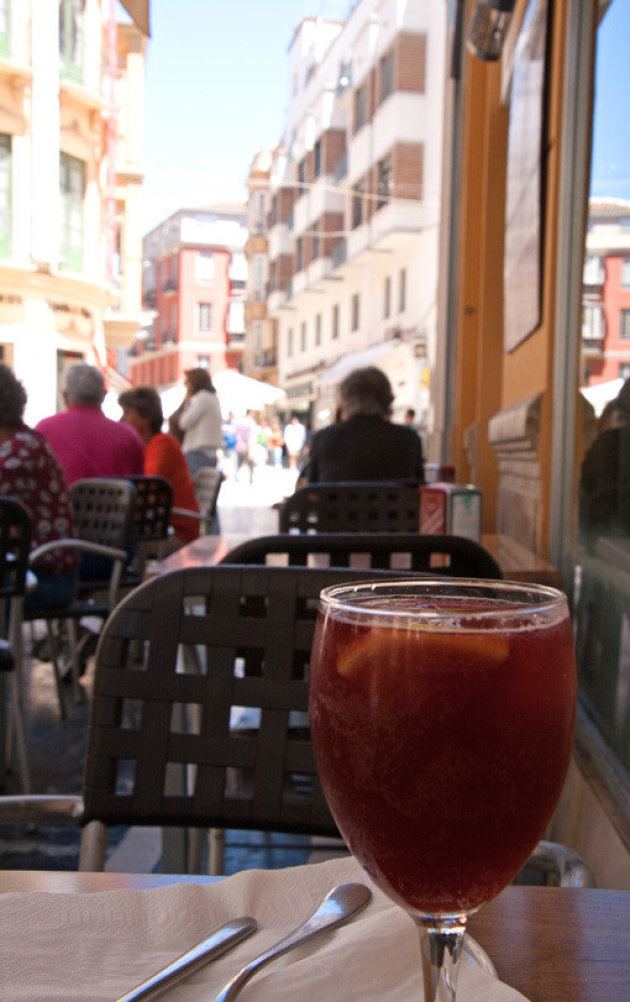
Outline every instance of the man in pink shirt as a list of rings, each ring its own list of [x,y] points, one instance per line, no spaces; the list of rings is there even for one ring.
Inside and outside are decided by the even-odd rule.
[[[45,436],[64,469],[68,485],[82,478],[135,475],[144,473],[144,448],[140,434],[129,425],[107,418],[101,408],[106,392],[104,377],[98,368],[84,363],[77,363],[66,369],[63,395],[66,406],[65,410],[42,420],[35,427]]]

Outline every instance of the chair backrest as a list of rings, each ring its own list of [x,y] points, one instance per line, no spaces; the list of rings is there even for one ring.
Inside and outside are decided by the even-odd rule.
[[[298,532],[418,532],[420,496],[418,487],[398,483],[365,481],[312,484],[299,489],[285,500],[279,511],[279,529],[281,533]]]
[[[0,495],[0,598],[7,599],[24,595],[32,535],[32,521],[29,511],[20,501],[8,496]]]
[[[97,650],[91,723],[88,736],[84,785],[85,818],[111,824],[176,825],[263,830],[335,836],[337,831],[320,788],[313,757],[308,722],[308,668],[319,593],[326,584],[365,578],[365,573],[348,570],[222,565],[170,572],[143,584],[119,603],[103,629]],[[178,766],[194,776],[188,792],[169,792],[169,778]],[[127,656],[138,641],[145,655],[142,665]],[[198,672],[181,671],[188,652],[199,665]],[[379,575],[401,576],[390,572],[372,572]]]
[[[360,570],[381,569],[398,569],[452,576],[502,579],[502,572],[494,557],[478,543],[467,538],[451,535],[421,535],[417,533],[324,533],[304,534],[284,533],[251,539],[235,547],[222,559],[221,563],[259,564],[328,567],[353,567]]]
[[[136,489],[129,531],[129,541],[139,543],[167,539],[173,504],[173,488],[166,478],[159,476],[135,475],[128,478]]]
[[[129,543],[131,521],[136,492],[135,488],[129,478],[91,478],[75,481],[68,489],[74,517],[77,536],[81,539],[125,550]]]

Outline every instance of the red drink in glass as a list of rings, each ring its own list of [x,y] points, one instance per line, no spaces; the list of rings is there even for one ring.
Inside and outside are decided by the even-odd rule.
[[[514,611],[508,601],[431,596],[435,620],[422,621],[425,600],[419,601],[417,620],[409,597],[382,596],[380,613],[372,596],[367,609],[356,614],[340,607],[319,612],[311,664],[311,729],[319,774],[330,808],[350,849],[381,889],[409,911],[439,917],[469,912],[502,891],[525,862],[545,830],[562,788],[570,757],[575,720],[576,688],[571,627],[566,607],[534,614]]]

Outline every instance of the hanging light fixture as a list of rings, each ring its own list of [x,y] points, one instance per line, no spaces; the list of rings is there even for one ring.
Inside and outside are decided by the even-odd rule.
[[[516,0],[478,0],[470,21],[467,39],[467,48],[476,56],[487,61],[492,61],[500,58],[507,31],[510,23]]]

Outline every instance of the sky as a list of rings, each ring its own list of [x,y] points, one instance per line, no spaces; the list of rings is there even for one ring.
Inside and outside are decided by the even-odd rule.
[[[287,99],[287,50],[294,30],[303,16],[344,19],[356,0],[273,0],[272,4],[254,0],[151,0],[152,36],[148,43],[145,79],[145,179],[143,184],[142,233],[147,232],[179,208],[246,199],[245,181],[254,152],[274,146],[282,136]],[[630,89],[630,60],[627,55],[630,36],[630,0],[614,0],[600,28],[599,44],[604,53],[598,64],[593,162],[592,194],[630,198],[630,121],[625,107]]]
[[[244,0],[151,0],[151,37],[147,48],[145,83],[145,179],[143,185],[143,234],[178,209],[220,201],[245,200],[245,182],[253,154],[276,144],[282,136],[287,98],[287,50],[295,28],[304,15],[344,19],[354,4],[349,0]]]
[[[598,197],[607,196],[630,199],[630,117],[627,106],[630,93],[630,60],[628,56],[630,37],[630,0],[614,0],[598,30],[598,57],[596,71],[595,120],[593,145],[591,195]]]

